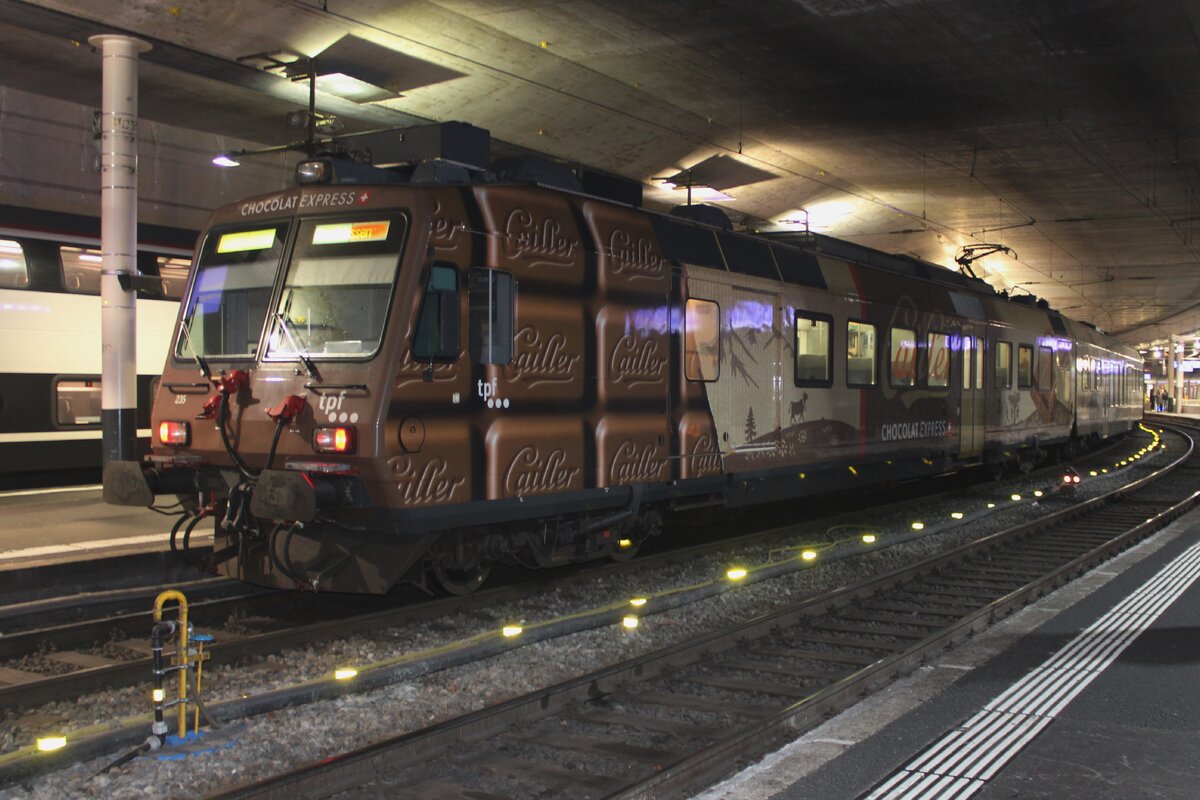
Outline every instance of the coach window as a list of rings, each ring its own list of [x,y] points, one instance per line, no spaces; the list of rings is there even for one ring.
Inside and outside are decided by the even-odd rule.
[[[56,425],[63,426],[91,425],[101,423],[101,382],[97,379],[58,380],[54,385],[56,404]]]
[[[89,294],[96,295],[100,294],[102,259],[101,251],[70,246],[60,246],[59,250],[64,288],[70,293]]]
[[[1043,391],[1053,389],[1053,353],[1052,348],[1041,346],[1038,349],[1038,355],[1035,379],[1037,388]]]
[[[28,268],[23,248],[18,241],[0,239],[0,288],[9,289],[20,289],[28,287],[29,283]]]
[[[876,327],[872,324],[850,320],[847,324],[847,384],[851,386],[872,386],[876,384]]]
[[[1018,361],[1017,370],[1018,388],[1030,388],[1032,385],[1032,370],[1033,354],[1032,347],[1028,345],[1018,345]]]
[[[720,308],[716,302],[698,299],[689,299],[686,304],[685,313],[685,375],[687,379],[698,381],[716,381],[719,375],[720,355],[719,329],[720,325]]]
[[[177,300],[182,298],[191,263],[190,259],[174,257],[158,256],[156,258],[163,298]]]
[[[996,343],[994,379],[994,388],[1011,389],[1012,383],[1011,371],[1012,367],[1012,343],[1007,341],[999,340]]]
[[[431,268],[415,329],[412,347],[413,356],[420,361],[455,359],[460,353],[460,321],[458,279],[457,269],[453,266],[434,264]]]
[[[944,388],[949,387],[951,355],[949,334],[939,332],[930,332],[927,337],[928,365],[927,385],[932,388]]]
[[[916,369],[916,330],[898,327],[892,327],[890,331],[889,364],[889,379],[892,386],[901,387],[908,387],[915,385]]]
[[[472,269],[468,274],[470,351],[475,362],[481,364],[503,365],[511,362],[513,349],[514,283],[511,273],[488,269]]]
[[[803,312],[797,311],[795,317],[795,386],[830,386],[832,381],[831,368],[832,359],[831,318]]]

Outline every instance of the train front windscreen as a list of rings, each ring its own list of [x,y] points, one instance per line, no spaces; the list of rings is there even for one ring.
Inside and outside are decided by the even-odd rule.
[[[309,219],[300,221],[289,245],[289,223],[245,225],[215,229],[204,242],[175,353],[179,359],[256,359],[262,349],[260,340],[266,330],[265,359],[274,360],[341,358],[369,358],[379,349],[407,229],[407,219],[401,214],[377,214],[370,217]],[[284,272],[277,297],[274,292],[282,268]]]

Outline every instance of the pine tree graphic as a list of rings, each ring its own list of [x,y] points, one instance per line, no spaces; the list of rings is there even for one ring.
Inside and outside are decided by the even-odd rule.
[[[752,441],[756,438],[756,428],[752,406],[748,412],[745,429],[745,434],[747,442]]]

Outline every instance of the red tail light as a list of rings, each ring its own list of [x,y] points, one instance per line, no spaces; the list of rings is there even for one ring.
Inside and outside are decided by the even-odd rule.
[[[164,420],[159,424],[158,435],[160,443],[173,446],[187,446],[190,442],[190,426],[188,422],[184,421],[168,421]]]
[[[317,428],[314,432],[313,445],[316,452],[327,453],[350,454],[355,451],[356,440],[354,427],[334,427],[332,428]]]

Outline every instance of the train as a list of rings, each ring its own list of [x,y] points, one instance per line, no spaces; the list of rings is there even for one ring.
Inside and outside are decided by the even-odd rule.
[[[367,169],[327,155],[300,162],[296,187],[219,208],[203,231],[153,405],[153,450],[145,462],[110,462],[104,474],[106,501],[135,506],[177,495],[185,505],[172,533],[182,551],[196,526],[213,524],[216,544],[205,564],[220,574],[274,588],[384,594],[400,583],[460,595],[478,589],[496,564],[543,567],[600,558],[627,559],[675,512],[821,497],[830,492],[975,468],[1018,469],[1130,431],[1141,417],[1141,357],[1131,347],[1036,300],[999,294],[982,281],[927,263],[811,233],[759,234],[735,231],[724,213],[710,206],[681,206],[666,214],[641,207],[639,186],[530,157],[487,168],[432,161],[406,170]]]
[[[0,370],[0,486],[10,488],[75,479],[97,481],[101,476],[100,222],[99,218],[0,204]],[[138,270],[159,280],[138,292],[138,431],[145,451],[149,450],[151,397],[168,350],[198,231],[157,225],[139,225]]]

